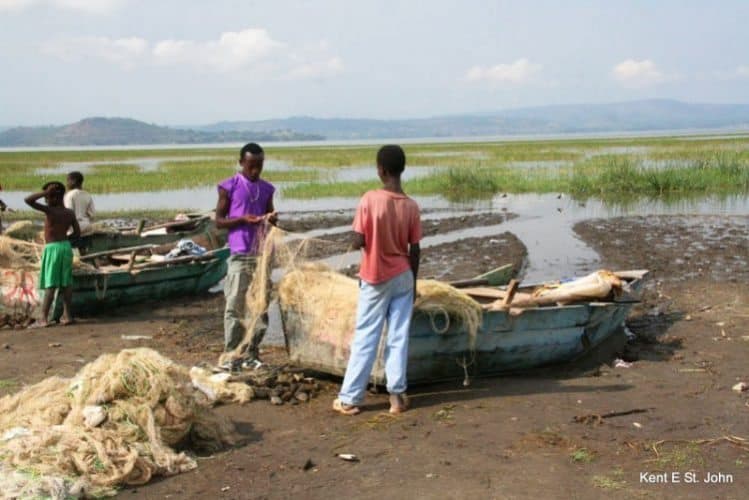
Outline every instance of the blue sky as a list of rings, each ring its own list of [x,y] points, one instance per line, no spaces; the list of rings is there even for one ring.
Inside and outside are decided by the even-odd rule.
[[[0,125],[64,124],[88,116],[125,116],[162,124],[199,124],[222,120],[249,120],[293,116],[399,118],[498,110],[510,107],[589,102],[608,102],[648,98],[672,98],[694,102],[749,103],[749,31],[742,23],[749,19],[748,1],[477,1],[394,1],[318,0],[314,1],[64,0],[0,0]]]

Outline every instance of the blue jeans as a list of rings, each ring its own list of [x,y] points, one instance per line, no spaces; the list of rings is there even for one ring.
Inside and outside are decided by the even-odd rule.
[[[413,273],[409,270],[385,282],[373,286],[361,280],[359,294],[355,332],[350,355],[339,397],[344,404],[357,405],[363,401],[371,371],[376,358],[381,334],[386,320],[388,329],[385,350],[385,369],[388,393],[401,394],[407,390],[407,368],[409,331],[413,308]]]

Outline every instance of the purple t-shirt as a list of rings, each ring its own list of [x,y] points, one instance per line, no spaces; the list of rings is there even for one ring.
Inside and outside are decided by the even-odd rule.
[[[248,179],[240,172],[218,184],[218,187],[226,191],[229,201],[228,218],[234,218],[249,214],[260,216],[267,213],[267,208],[275,190],[274,186],[265,180],[259,179],[253,182]],[[228,245],[232,254],[249,254],[254,255],[258,253],[263,235],[264,224],[246,224],[228,230]]]

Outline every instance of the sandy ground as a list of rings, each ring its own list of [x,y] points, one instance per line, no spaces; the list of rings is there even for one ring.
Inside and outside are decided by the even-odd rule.
[[[337,387],[334,379],[325,384],[328,390],[306,405],[274,407],[264,401],[217,409],[235,420],[247,444],[201,460],[197,471],[121,492],[124,498],[392,498],[396,497],[433,498],[745,498],[749,480],[749,441],[749,406],[749,396],[730,390],[738,380],[749,382],[749,331],[748,262],[749,217],[659,217],[595,220],[577,224],[576,232],[601,254],[603,265],[610,268],[648,268],[654,270],[642,303],[635,308],[627,323],[637,337],[616,355],[632,363],[628,368],[614,368],[608,353],[596,353],[582,366],[562,366],[519,375],[476,379],[465,389],[459,381],[411,388],[413,409],[397,418],[387,415],[387,395],[371,395],[362,414],[351,419],[333,414],[329,408]],[[32,331],[0,330],[0,394],[55,374],[69,376],[99,354],[137,345],[150,346],[186,364],[216,357],[222,346],[221,317],[223,302],[220,294],[124,308],[105,317],[87,318],[75,326]],[[425,265],[439,269],[447,259],[465,263],[447,279],[467,277],[488,267],[480,256],[490,247],[464,241],[424,251]],[[496,262],[522,259],[522,245],[509,234],[501,245],[484,240],[497,253]],[[573,417],[633,410],[644,411],[578,424]],[[339,453],[355,453],[361,461],[352,464],[335,457]],[[281,360],[284,354],[279,349],[267,349],[266,359]],[[152,340],[126,341],[121,335],[148,335]],[[724,482],[703,483],[706,473]]]

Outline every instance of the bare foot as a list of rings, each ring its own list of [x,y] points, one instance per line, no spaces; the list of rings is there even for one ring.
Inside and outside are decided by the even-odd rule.
[[[62,319],[60,323],[62,326],[66,326],[73,325],[77,323],[75,319]]]
[[[46,328],[50,326],[48,322],[44,321],[38,321],[28,326],[27,329],[33,329]]]
[[[389,414],[399,414],[404,412],[409,408],[409,403],[406,393],[400,394],[391,394],[389,400],[390,398],[390,405]]]

